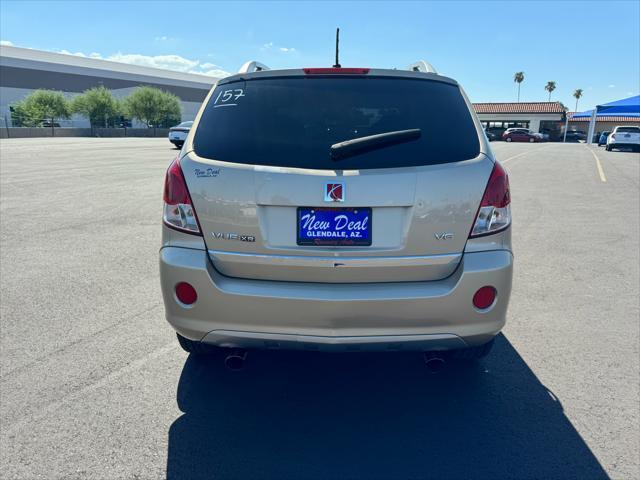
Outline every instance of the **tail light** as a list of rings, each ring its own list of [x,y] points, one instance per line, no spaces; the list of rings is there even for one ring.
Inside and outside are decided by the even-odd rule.
[[[192,234],[198,235],[202,235],[196,213],[193,206],[178,158],[171,163],[166,173],[164,192],[164,207],[163,220],[166,225],[173,229]]]
[[[612,139],[615,139],[615,134],[612,134],[610,135]]]
[[[470,236],[471,238],[496,233],[507,228],[510,224],[511,220],[510,205],[510,194],[508,178],[507,174],[502,166],[496,162],[485,190]]]

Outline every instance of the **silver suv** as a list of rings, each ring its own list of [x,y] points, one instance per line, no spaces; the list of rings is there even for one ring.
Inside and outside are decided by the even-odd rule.
[[[507,174],[495,159],[471,104],[456,81],[438,74],[425,62],[408,71],[361,68],[311,68],[275,71],[256,64],[216,83],[202,106],[180,154],[169,167],[166,175],[160,272],[167,320],[177,332],[180,343],[187,352],[200,353],[234,349],[227,361],[232,368],[240,367],[248,349],[296,349],[349,351],[423,351],[432,359],[448,355],[471,359],[486,356],[505,322],[512,278],[510,195]]]

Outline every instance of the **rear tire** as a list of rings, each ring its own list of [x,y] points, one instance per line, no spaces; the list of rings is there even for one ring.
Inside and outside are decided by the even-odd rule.
[[[611,151],[611,147],[610,145],[606,145],[605,148],[606,151]]]
[[[512,139],[509,137],[508,137],[504,140],[507,142],[512,142]]]
[[[213,355],[219,351],[219,348],[212,345],[206,344],[198,341],[194,341],[180,335],[181,334],[176,333],[178,341],[183,350],[188,353],[192,354],[196,356],[206,356]]]
[[[495,338],[484,344],[476,346],[469,347],[453,351],[452,358],[456,360],[469,361],[476,361],[481,359],[487,356],[491,351],[495,342]]]
[[[530,138],[529,141],[529,143],[534,143],[535,141],[535,139],[534,138]]]

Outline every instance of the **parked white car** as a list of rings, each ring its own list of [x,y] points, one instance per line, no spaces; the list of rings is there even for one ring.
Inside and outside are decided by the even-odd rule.
[[[624,148],[630,148],[634,150],[640,149],[640,126],[616,126],[611,134],[607,138],[606,150],[610,151],[615,148],[619,149]]]
[[[181,148],[184,143],[194,121],[187,121],[181,123],[178,125],[170,128],[168,136],[169,141],[174,144],[177,148]]]

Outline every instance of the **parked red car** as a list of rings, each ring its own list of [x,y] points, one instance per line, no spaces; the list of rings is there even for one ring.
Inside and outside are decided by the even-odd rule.
[[[536,134],[527,129],[523,128],[512,128],[507,130],[502,134],[502,139],[507,142],[528,142],[532,143],[537,142],[542,140],[542,137],[538,134]]]

